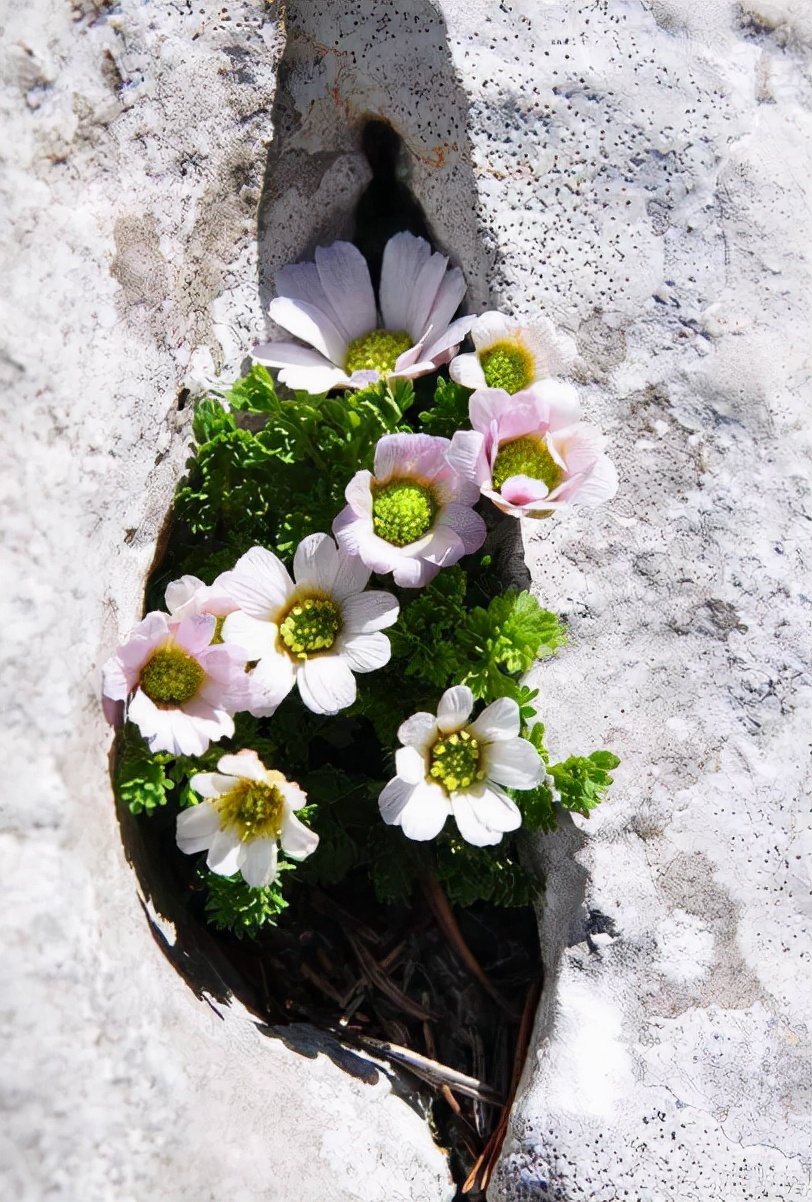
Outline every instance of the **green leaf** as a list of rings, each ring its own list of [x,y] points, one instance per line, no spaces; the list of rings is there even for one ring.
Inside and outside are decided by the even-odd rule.
[[[278,400],[273,381],[267,369],[261,365],[254,365],[246,376],[236,382],[227,393],[227,400],[234,410],[257,414],[274,412],[278,407]]]
[[[586,757],[574,756],[560,763],[551,765],[549,770],[560,796],[561,804],[566,808],[580,813],[586,816],[600,803],[605,792],[612,783],[613,779],[607,770],[619,766],[619,758],[607,751],[597,751]]]
[[[237,938],[254,937],[264,925],[276,925],[277,916],[289,905],[282,892],[281,879],[283,871],[295,868],[291,862],[280,860],[278,864],[279,876],[268,886],[256,889],[247,885],[241,875],[225,877],[212,873],[203,868],[201,874],[207,888],[206,913],[209,924],[218,930],[230,930]]]
[[[174,782],[167,776],[166,765],[171,758],[165,754],[152,755],[137,727],[128,722],[120,736],[120,756],[116,778],[117,791],[120,798],[133,814],[145,813],[150,816],[157,807],[167,805],[167,793],[174,788]]]
[[[452,381],[439,378],[436,386],[434,407],[418,414],[423,432],[436,436],[451,438],[457,430],[470,428],[469,413],[469,399],[472,391]]]

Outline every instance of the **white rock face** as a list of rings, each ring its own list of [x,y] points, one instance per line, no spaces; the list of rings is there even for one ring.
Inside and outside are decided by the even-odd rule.
[[[585,414],[607,430],[623,482],[619,499],[603,512],[525,528],[538,596],[569,617],[572,645],[538,672],[542,711],[556,752],[610,746],[624,758],[609,804],[535,846],[549,885],[541,925],[548,979],[531,1054],[491,1198],[603,1202],[790,1202],[808,1190],[808,833],[802,806],[809,712],[806,484],[808,477],[808,240],[812,17],[804,0],[504,1],[288,0],[288,55],[275,87],[283,31],[252,1],[194,6],[11,1],[3,16],[3,105],[10,132],[3,185],[5,451],[2,477],[7,548],[4,683],[4,939],[3,1197],[133,1201],[156,1199],[440,1200],[451,1196],[446,1164],[423,1123],[378,1070],[301,1053],[259,1034],[216,976],[186,964],[210,1002],[195,996],[149,931],[112,807],[97,669],[140,613],[142,587],[188,444],[186,394],[239,375],[247,349],[264,336],[273,269],[349,229],[350,211],[369,178],[356,127],[370,113],[392,120],[412,157],[411,184],[441,245],[467,273],[473,310],[492,303],[522,315],[543,310],[578,339]]]

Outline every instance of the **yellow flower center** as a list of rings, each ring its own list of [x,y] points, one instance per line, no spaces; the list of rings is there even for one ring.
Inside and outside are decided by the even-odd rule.
[[[356,371],[374,370],[383,375],[394,370],[396,361],[399,356],[414,345],[412,338],[407,332],[382,329],[374,329],[354,340],[349,344],[345,366],[345,371],[351,374]]]
[[[241,841],[246,842],[261,838],[278,838],[281,832],[284,816],[284,797],[276,785],[241,777],[230,791],[212,801],[220,817],[221,829],[234,828]]]
[[[329,598],[317,596],[308,596],[296,600],[279,626],[280,638],[289,655],[294,659],[303,660],[317,653],[329,650],[335,642],[342,625],[340,612],[336,604]]]
[[[480,767],[481,757],[481,748],[477,739],[466,729],[439,738],[430,750],[429,776],[443,787],[448,794],[460,789],[466,789],[485,778],[485,771]]]
[[[175,708],[192,699],[200,689],[205,679],[204,669],[196,659],[173,643],[168,643],[156,650],[141,670],[139,686],[149,699],[160,708]]]
[[[411,479],[395,479],[382,486],[373,481],[372,523],[374,531],[378,536],[394,546],[401,547],[411,544],[425,535],[431,527],[439,507],[430,488]]]
[[[493,486],[499,491],[508,478],[519,475],[524,475],[543,482],[551,492],[561,482],[564,476],[563,470],[553,457],[544,440],[536,435],[525,435],[503,445],[497,454],[492,473]]]
[[[530,385],[534,379],[534,361],[529,351],[519,343],[506,341],[493,344],[478,356],[488,386],[502,389],[511,394],[518,392]]]

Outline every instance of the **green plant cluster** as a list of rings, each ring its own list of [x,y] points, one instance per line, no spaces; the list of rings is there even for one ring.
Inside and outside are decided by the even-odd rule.
[[[294,690],[269,720],[237,714],[235,734],[196,759],[150,754],[136,730],[126,727],[120,742],[117,782],[120,799],[135,813],[150,814],[167,803],[177,808],[197,800],[187,784],[193,773],[213,770],[222,754],[250,746],[264,763],[302,785],[310,804],[304,818],[320,837],[318,852],[296,867],[280,859],[286,870],[268,889],[251,890],[241,878],[221,878],[202,868],[208,922],[243,937],[276,920],[296,887],[337,884],[352,873],[365,873],[382,903],[406,900],[421,874],[436,875],[452,904],[467,906],[482,900],[503,906],[526,905],[537,885],[520,863],[521,831],[506,836],[496,847],[476,848],[460,838],[451,822],[432,844],[415,843],[379,819],[377,798],[393,772],[398,726],[417,710],[435,711],[441,693],[453,684],[467,684],[482,705],[506,696],[518,702],[525,734],[548,762],[542,723],[534,722],[536,694],[520,680],[537,659],[553,655],[567,637],[560,618],[542,607],[530,592],[507,587],[497,573],[486,546],[420,590],[397,590],[389,577],[378,586],[397,593],[402,608],[397,624],[388,630],[393,656],[385,668],[358,678],[358,698],[353,707],[331,718],[304,709]],[[280,397],[266,369],[257,366],[223,398],[209,397],[198,402],[194,418],[195,449],[176,497],[166,554],[150,585],[150,604],[160,608],[166,583],[188,572],[209,583],[254,544],[267,547],[289,563],[301,538],[318,531],[329,531],[344,502],[344,489],[359,468],[372,468],[375,444],[383,434],[416,430],[446,437],[467,423],[468,390],[440,378],[433,395],[419,394],[408,380],[381,384],[336,399],[300,393]],[[585,815],[597,804],[618,761],[610,752],[601,751],[549,765],[546,779],[534,790],[513,793],[527,829],[553,829],[556,804]]]

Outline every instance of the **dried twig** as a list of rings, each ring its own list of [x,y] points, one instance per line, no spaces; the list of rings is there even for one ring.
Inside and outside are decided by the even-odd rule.
[[[346,931],[346,936],[352,948],[361,969],[368,982],[387,997],[405,1013],[421,1021],[428,1021],[435,1017],[432,1013],[416,1003],[398,988],[385,973],[374,958],[363,944]]]
[[[354,1034],[353,1039],[383,1056],[401,1063],[416,1075],[439,1088],[445,1083],[451,1090],[490,1104],[498,1106],[502,1104],[502,1096],[485,1083],[417,1053],[407,1048],[359,1034]],[[346,1038],[342,1031],[341,1037]]]

